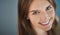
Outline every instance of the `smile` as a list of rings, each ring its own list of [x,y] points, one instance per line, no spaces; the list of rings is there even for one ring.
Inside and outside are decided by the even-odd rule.
[[[50,20],[48,20],[48,21],[44,23],[40,23],[40,22],[38,23],[44,26],[47,26],[49,24]]]

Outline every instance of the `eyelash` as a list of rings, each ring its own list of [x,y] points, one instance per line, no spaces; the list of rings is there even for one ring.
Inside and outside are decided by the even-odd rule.
[[[46,8],[46,11],[51,9],[53,7],[49,6]]]
[[[35,11],[31,14],[36,15],[40,13],[39,11]]]

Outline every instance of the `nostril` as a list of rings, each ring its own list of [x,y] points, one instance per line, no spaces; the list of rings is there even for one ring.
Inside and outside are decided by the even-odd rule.
[[[41,19],[40,20],[41,23],[45,23],[51,19],[45,18],[46,19],[43,18]]]
[[[51,20],[46,20],[44,21],[40,21],[40,23],[44,23],[45,24],[49,22]]]

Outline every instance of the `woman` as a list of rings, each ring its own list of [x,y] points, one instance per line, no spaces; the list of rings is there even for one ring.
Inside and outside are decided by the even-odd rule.
[[[56,12],[55,12],[56,11],[56,6],[54,0],[18,0],[18,30],[19,32],[18,33],[19,33],[19,35],[57,35],[57,31],[59,31],[57,30],[58,29],[57,26],[58,26],[58,20],[57,20]],[[57,31],[56,31],[57,30]]]

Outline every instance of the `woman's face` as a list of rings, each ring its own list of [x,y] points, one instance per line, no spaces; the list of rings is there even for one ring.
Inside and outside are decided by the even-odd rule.
[[[54,19],[55,13],[53,6],[46,0],[34,0],[31,4],[29,8],[29,10],[28,17],[26,18],[30,19],[31,22],[33,27],[43,29],[41,30],[47,31],[51,29]]]

